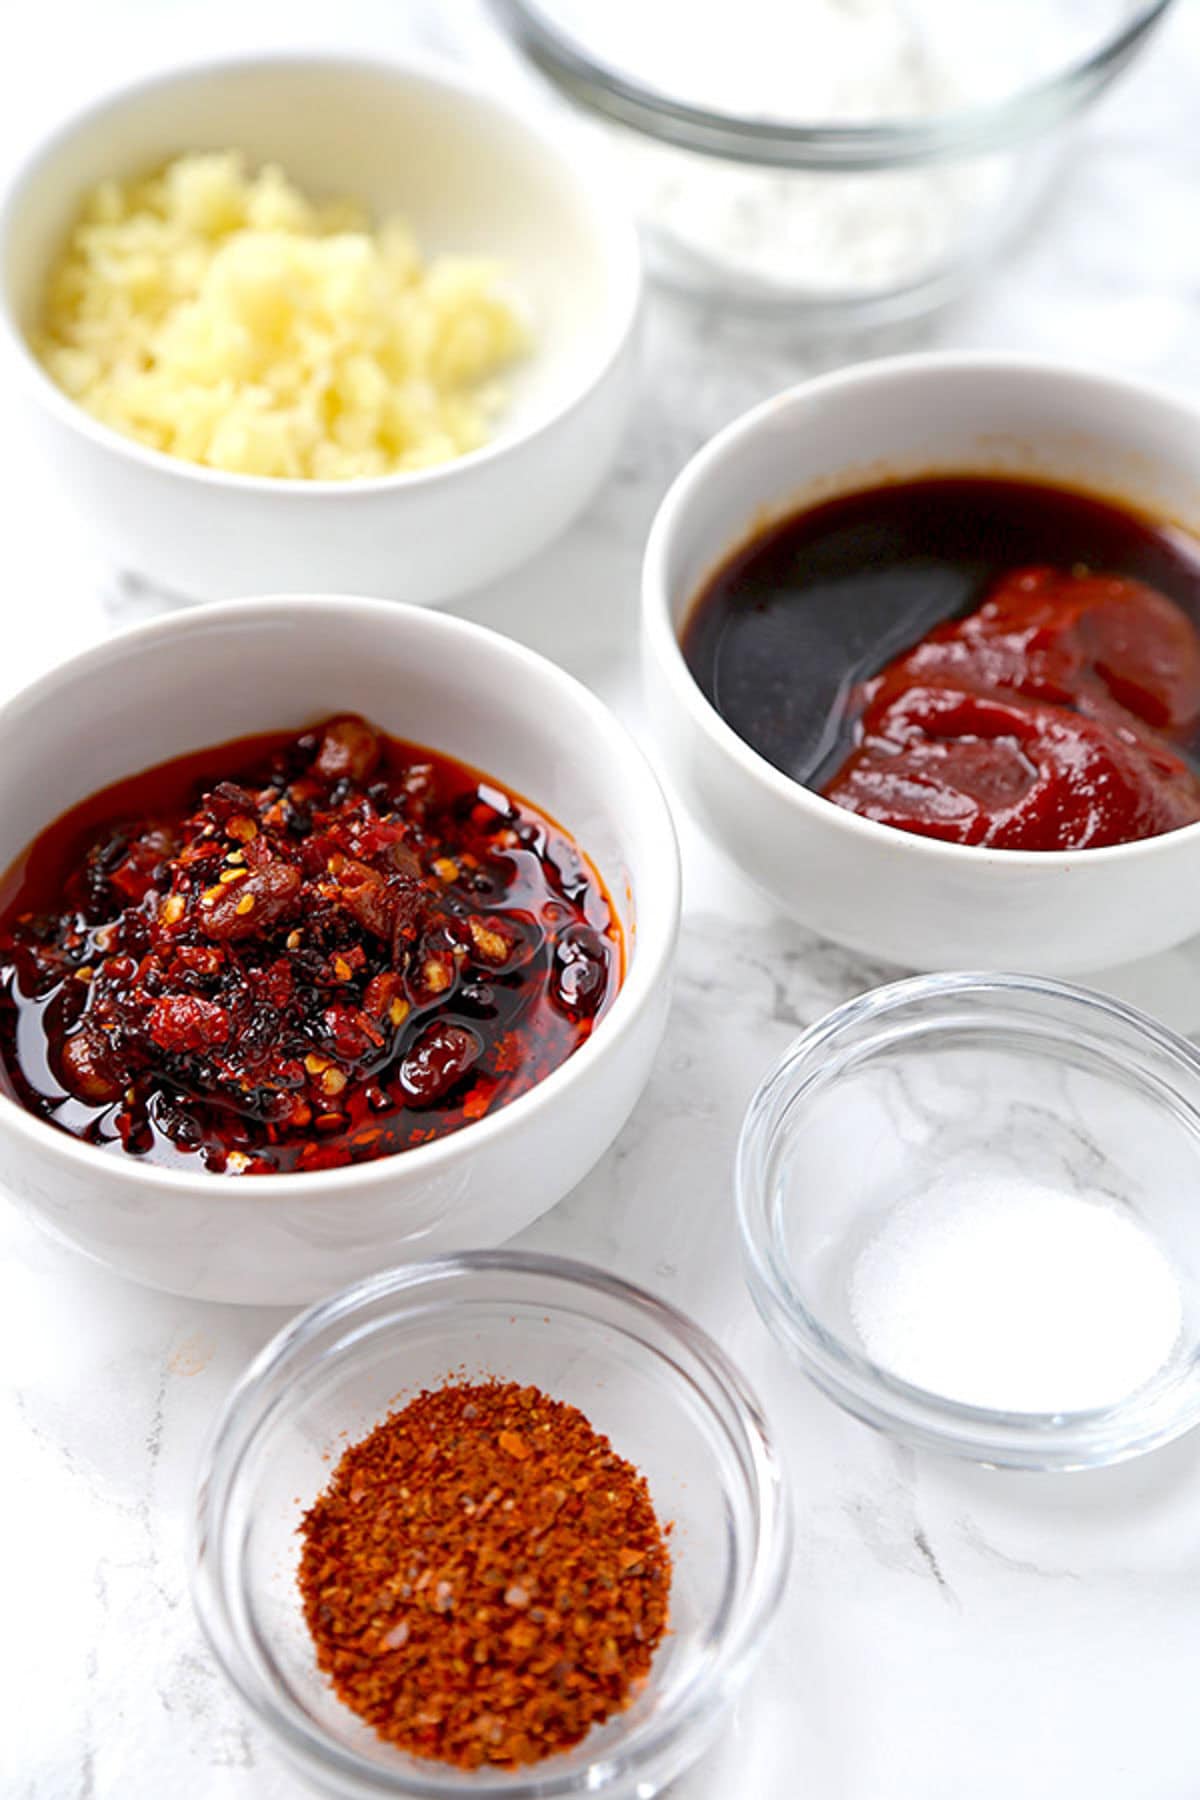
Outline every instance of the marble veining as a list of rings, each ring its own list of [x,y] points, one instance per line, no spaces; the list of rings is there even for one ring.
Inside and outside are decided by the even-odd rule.
[[[741,1284],[729,1183],[736,1128],[754,1085],[800,1028],[893,973],[785,924],[681,813],[686,912],[673,1012],[652,1081],[617,1145],[579,1188],[524,1236],[528,1245],[591,1259],[647,1284],[700,1317],[744,1367],[771,1413],[796,1496],[797,1551],[787,1601],[759,1668],[712,1753],[678,1786],[678,1800],[1040,1800],[1190,1800],[1200,1789],[1194,1698],[1200,1681],[1200,1432],[1139,1463],[1083,1477],[1002,1475],[905,1451],[846,1417],[800,1378],[766,1334]],[[293,1800],[299,1791],[219,1678],[193,1622],[186,1592],[186,1529],[199,1446],[227,1389],[284,1315],[206,1306],[138,1290],[57,1247],[8,1206],[0,1210],[0,1431],[6,1459],[0,1504],[6,1550],[0,1793],[24,1800]],[[636,680],[637,581],[641,542],[663,488],[695,446],[740,410],[800,376],[864,355],[943,345],[1018,348],[1100,362],[1200,395],[1200,115],[1200,12],[1184,3],[1136,74],[1100,108],[1042,218],[980,289],[935,320],[865,341],[811,344],[662,295],[648,307],[641,406],[614,476],[572,531],[531,565],[460,607],[564,661],[649,739]],[[286,40],[387,48],[408,39],[461,46],[475,1],[343,0],[334,17],[315,1],[127,0],[100,9],[72,1],[23,16],[21,52],[1,69],[0,158],[7,167],[30,129],[104,77],[165,55]],[[5,687],[22,684],[62,651],[161,609],[164,598],[96,563],[73,529],[69,498],[28,469],[0,407],[0,469],[20,503],[6,509]],[[1200,941],[1097,981],[1200,1036]]]

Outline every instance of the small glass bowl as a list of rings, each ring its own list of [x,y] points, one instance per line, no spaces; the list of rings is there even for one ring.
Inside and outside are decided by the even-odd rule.
[[[751,313],[777,312],[815,330],[876,327],[943,304],[1026,221],[1054,173],[1072,126],[1138,52],[1170,0],[909,0],[905,5],[806,9],[766,0],[736,6],[688,7],[683,0],[643,0],[639,6],[597,6],[585,0],[491,0],[492,11],[521,58],[599,133],[642,221],[653,271],[668,284],[720,298]]]
[[[714,1737],[757,1652],[783,1590],[792,1532],[779,1468],[756,1402],[718,1346],[687,1318],[643,1291],[592,1268],[558,1259],[499,1251],[473,1253],[401,1268],[352,1286],[301,1315],[265,1347],[231,1395],[207,1451],[199,1494],[193,1589],[201,1624],[224,1671],[286,1759],[317,1791],[332,1795],[462,1800],[482,1794],[532,1800],[582,1793],[647,1800],[688,1766]],[[462,1771],[408,1756],[381,1740],[336,1698],[315,1664],[296,1589],[299,1520],[329,1479],[333,1459],[421,1388],[440,1385],[451,1370],[520,1381],[574,1404],[646,1475],[659,1518],[672,1521],[671,1628],[634,1703],[570,1750],[516,1771]]]
[[[859,1419],[910,1443],[995,1465],[1036,1470],[1076,1469],[1120,1461],[1165,1443],[1200,1422],[1200,1057],[1189,1044],[1127,1006],[1078,987],[1020,975],[964,973],[913,978],[880,988],[834,1011],[803,1034],[757,1092],[746,1114],[737,1155],[737,1196],[748,1285],[767,1324],[822,1391]],[[1178,1287],[1182,1323],[1156,1370],[1116,1401],[1072,1411],[1011,1411],[971,1404],[905,1381],[869,1355],[855,1318],[858,1259],[898,1214],[948,1178],[956,1191],[1013,1192],[1012,1182],[1103,1196],[1104,1207],[1139,1225],[1166,1261]],[[1077,1295],[1063,1290],[1063,1331],[1068,1332]],[[1022,1317],[1013,1310],[1013,1345],[1021,1345]]]

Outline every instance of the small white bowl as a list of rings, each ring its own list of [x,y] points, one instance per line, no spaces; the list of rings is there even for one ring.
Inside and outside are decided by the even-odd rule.
[[[884,359],[802,384],[741,417],[710,441],[682,471],[659,508],[646,549],[643,584],[643,647],[648,699],[669,771],[705,828],[786,913],[832,940],[910,968],[1008,967],[1047,975],[1095,970],[1164,950],[1200,930],[1200,824],[1132,844],[1074,852],[1023,852],[947,844],[860,818],[795,782],[759,755],[725,723],[697,685],[680,649],[680,633],[698,591],[729,554],[777,520],[838,494],[895,479],[941,474],[1006,475],[1060,483],[1114,499],[1200,535],[1200,411],[1153,386],[1039,360],[995,354],[951,353]]]
[[[628,954],[624,983],[593,1034],[568,1061],[512,1104],[448,1137],[378,1161],[334,1171],[237,1178],[158,1167],[78,1141],[0,1094],[0,1180],[50,1231],[106,1265],[144,1283],[196,1298],[293,1306],[398,1261],[501,1242],[553,1205],[586,1174],[620,1129],[646,1081],[665,1024],[679,908],[678,852],[668,808],[647,761],[620,724],[588,690],[548,661],[496,633],[438,612],[361,598],[261,597],[181,612],[120,635],[68,661],[0,707],[0,868],[5,867],[45,825],[91,791],[171,757],[259,731],[300,727],[331,712],[357,710],[394,734],[457,757],[528,797],[565,827],[597,866],[619,915]]]
[[[430,63],[279,54],[203,64],[146,79],[108,95],[48,137],[17,174],[0,209],[0,340],[16,367],[26,411],[20,426],[119,566],[185,597],[226,598],[257,589],[377,592],[417,603],[436,602],[492,579],[527,558],[562,530],[599,484],[615,456],[634,390],[640,263],[634,227],[563,143],[462,75]],[[187,150],[241,149],[253,163],[275,161],[307,193],[361,200],[378,217],[399,211],[411,224],[424,251],[493,255],[529,306],[533,342],[530,354],[503,376],[509,401],[489,445],[448,464],[417,472],[350,482],[319,482],[230,475],[161,454],[100,424],[53,384],[26,342],[52,262],[86,191],[105,176],[130,177]]]

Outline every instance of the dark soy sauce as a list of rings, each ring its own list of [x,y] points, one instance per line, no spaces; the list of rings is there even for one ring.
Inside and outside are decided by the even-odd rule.
[[[818,788],[833,776],[851,747],[854,717],[852,689],[946,620],[974,610],[998,577],[1029,565],[1087,569],[1138,579],[1175,600],[1200,627],[1200,544],[1183,533],[1082,493],[1030,482],[982,477],[954,477],[896,483],[839,497],[777,524],[737,552],[711,577],[693,604],[682,634],[683,655],[703,692],[731,727],[771,763],[801,783]],[[1183,750],[1200,767],[1200,743]]]

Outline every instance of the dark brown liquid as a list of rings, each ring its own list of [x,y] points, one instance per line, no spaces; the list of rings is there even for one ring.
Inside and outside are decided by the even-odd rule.
[[[980,477],[955,477],[892,484],[839,497],[774,526],[730,558],[703,587],[684,625],[681,648],[698,685],[729,725],[768,761],[804,785],[819,787],[834,774],[850,748],[855,714],[849,702],[852,689],[943,622],[977,608],[996,578],[1029,565],[1087,569],[1139,579],[1177,602],[1200,628],[1200,544],[1183,533],[1081,493],[1040,484]],[[1200,745],[1182,747],[1200,765]]]

